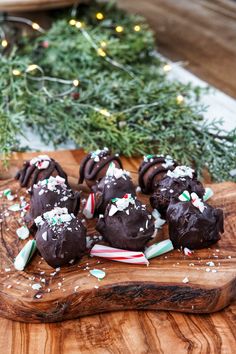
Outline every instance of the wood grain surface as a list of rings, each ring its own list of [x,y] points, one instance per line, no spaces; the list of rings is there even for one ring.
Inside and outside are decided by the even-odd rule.
[[[6,354],[29,354],[34,353],[47,354],[58,353],[62,354],[93,353],[97,354],[114,353],[170,353],[174,351],[179,354],[186,353],[221,353],[230,354],[234,352],[236,337],[236,301],[234,303],[222,311],[208,315],[184,314],[171,311],[123,311],[83,317],[79,319],[50,324],[30,324],[13,321],[1,318],[0,323],[0,352]],[[65,161],[70,167],[81,160],[81,151],[66,151],[62,152],[49,153],[58,160]],[[13,159],[20,164],[23,159],[28,159],[36,154],[30,153],[14,154]],[[138,162],[128,158],[125,162],[125,168],[135,170]],[[9,174],[1,169],[1,177],[6,178]],[[232,238],[236,236],[232,232]],[[75,176],[78,171],[74,171]],[[14,173],[13,169],[10,173]]]
[[[217,311],[223,308],[236,298],[236,287],[235,244],[231,234],[235,232],[236,187],[234,183],[211,184],[215,194],[210,204],[224,209],[225,217],[225,232],[221,241],[211,248],[195,251],[191,258],[176,250],[167,255],[151,260],[149,267],[113,262],[87,256],[72,266],[63,268],[57,273],[42,260],[38,253],[23,272],[14,271],[13,261],[25,242],[16,237],[16,229],[22,224],[18,222],[19,213],[13,213],[1,223],[1,236],[0,240],[1,260],[0,277],[1,281],[0,292],[0,315],[12,319],[29,322],[54,322],[102,312],[129,309],[159,309],[174,310],[183,312],[204,313]],[[69,163],[63,152],[59,156],[59,161],[68,174],[73,184],[77,180],[79,163]],[[12,192],[18,195],[26,195],[25,189],[20,189],[18,182],[13,179],[5,179],[0,182],[0,190],[11,188]],[[103,281],[99,282],[89,275],[89,270],[95,268],[106,269],[107,276]],[[124,165],[132,174],[133,180],[137,184],[137,174],[138,160],[133,159],[131,165],[128,160],[124,159]],[[2,211],[15,202],[2,198],[0,202]],[[94,229],[95,222],[91,220],[88,224],[88,235],[98,234]],[[158,233],[156,241],[166,238],[169,233],[166,226],[162,232]],[[40,283],[43,287],[38,291],[32,290],[31,283]],[[209,261],[213,261],[215,272],[207,271]],[[17,170],[17,166],[21,165],[22,161],[12,162],[12,168]],[[138,197],[144,202],[148,202],[147,197],[139,193]],[[185,285],[182,281],[187,276],[190,282]],[[36,296],[41,294],[42,298],[37,300]],[[82,197],[86,197],[88,193],[83,192]],[[74,290],[76,286],[80,286],[78,290]],[[40,282],[43,277],[44,283]]]
[[[119,6],[132,13],[137,13],[143,15],[149,22],[156,36],[158,49],[162,54],[174,61],[182,60],[188,62],[187,69],[195,74],[199,77],[228,94],[236,98],[236,82],[235,78],[236,68],[236,6],[236,2],[231,0],[177,0],[118,0]]]
[[[1,0],[0,3],[0,11],[31,11],[47,9],[59,8],[61,7],[70,6],[74,4],[76,2],[73,0],[39,0],[41,1],[35,0]],[[78,0],[77,3],[81,2]]]

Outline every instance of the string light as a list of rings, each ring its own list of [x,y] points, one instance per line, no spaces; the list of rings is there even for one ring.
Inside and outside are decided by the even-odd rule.
[[[95,14],[97,15],[96,16],[97,20],[103,20],[104,19],[104,15],[100,12],[99,12]]]
[[[111,116],[110,112],[106,109],[101,109],[100,108],[99,113],[107,117],[110,117]]]
[[[166,72],[168,72],[172,70],[172,68],[170,64],[166,64],[163,66],[163,70]]]
[[[141,30],[141,26],[139,25],[135,25],[134,27],[134,31],[139,32]]]
[[[1,42],[2,47],[5,48],[8,46],[8,43],[6,39],[3,39]]]
[[[75,19],[71,19],[69,22],[69,23],[71,26],[75,26],[77,21]]]
[[[106,55],[105,51],[101,48],[98,48],[97,51],[98,55],[102,57],[105,57]]]
[[[75,79],[77,80],[73,80],[73,84],[75,87],[79,86],[79,82],[80,84],[79,80]]]
[[[105,41],[101,41],[100,44],[102,48],[106,48],[107,47],[107,43]]]
[[[33,29],[38,31],[40,29],[40,25],[39,27],[38,23],[33,22],[32,25],[32,27]]]
[[[116,27],[115,29],[117,33],[120,33],[124,31],[124,30],[123,26],[119,26],[121,25],[117,26]]]
[[[79,29],[82,28],[82,23],[79,21],[77,21],[75,26],[77,26],[75,27]]]
[[[184,98],[181,94],[177,96],[176,99],[177,103],[179,104],[183,103],[184,99]]]
[[[16,76],[20,76],[21,75],[21,71],[17,69],[13,69],[12,72],[13,75]]]
[[[30,72],[35,70],[39,68],[38,65],[34,64],[32,64],[28,66],[26,70],[26,72]]]

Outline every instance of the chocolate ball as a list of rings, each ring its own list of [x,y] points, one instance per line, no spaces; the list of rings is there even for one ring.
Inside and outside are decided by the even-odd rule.
[[[187,247],[191,250],[205,248],[217,242],[221,238],[220,234],[224,232],[223,211],[212,207],[206,203],[203,202],[204,210],[201,210],[193,205],[192,201],[181,201],[173,200],[170,204],[167,210],[167,221],[169,224],[169,236],[175,248]]]
[[[80,165],[80,173],[79,184],[83,183],[84,179],[89,188],[90,188],[98,182],[106,175],[106,172],[111,162],[114,162],[115,166],[122,169],[122,164],[120,159],[118,155],[112,155],[110,151],[106,147],[102,150],[97,150],[90,153],[83,159]]]
[[[153,208],[158,210],[161,213],[162,217],[165,217],[167,209],[171,200],[172,199],[178,197],[182,192],[186,190],[191,193],[191,192],[195,192],[201,199],[205,192],[205,190],[201,182],[197,180],[195,171],[189,167],[183,166],[177,166],[174,171],[167,171],[167,176],[162,179],[156,186],[155,192],[153,194],[150,198],[150,202]]]
[[[136,196],[136,192],[135,187],[130,177],[128,172],[124,170],[116,168],[114,164],[110,163],[114,166],[108,170],[106,176],[101,179],[99,183],[92,187],[92,191],[94,192],[95,198],[95,215],[104,214],[106,208],[110,201],[114,198],[122,198],[126,194],[130,194],[134,197]]]
[[[43,214],[44,212],[49,211],[55,207],[59,207],[61,208],[66,207],[69,213],[77,214],[79,210],[80,202],[80,193],[72,191],[65,182],[65,179],[59,176],[55,177],[51,176],[47,179],[40,181],[32,187],[30,193],[31,197],[30,206],[29,218],[34,219],[38,216]]]
[[[173,160],[170,155],[165,156],[161,155],[146,155],[143,160],[140,166],[138,171],[139,175],[139,185],[143,193],[148,194],[154,192],[156,186],[164,176],[166,176],[167,171],[170,170],[172,171],[177,165],[176,161]]]
[[[66,208],[55,208],[48,212],[47,212],[35,219],[35,222],[38,228],[36,235],[36,242],[37,248],[47,263],[54,268],[64,266],[83,256],[86,250],[86,229],[78,218],[75,217],[72,213],[70,214]]]
[[[151,214],[147,211],[146,206],[142,204],[139,200],[135,199],[129,194],[121,198],[114,198],[108,205],[105,212],[104,217],[100,217],[95,228],[112,247],[134,251],[139,251],[144,249],[145,245],[151,238],[154,233],[155,228],[154,225],[154,221]]]
[[[15,177],[20,183],[21,187],[32,187],[35,183],[36,185],[39,180],[43,180],[48,178],[51,176],[55,176],[59,175],[60,177],[64,178],[67,184],[68,184],[67,178],[66,174],[58,163],[53,159],[46,155],[40,155],[28,161],[25,161],[22,169],[18,171]]]

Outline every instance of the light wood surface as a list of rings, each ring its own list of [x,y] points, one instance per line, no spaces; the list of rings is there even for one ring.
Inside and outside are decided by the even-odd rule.
[[[16,237],[16,231],[22,224],[18,222],[20,213],[12,212],[1,225],[0,249],[2,253],[0,275],[1,282],[0,291],[0,307],[0,315],[7,318],[30,322],[54,322],[102,312],[129,309],[164,309],[184,312],[203,313],[215,312],[225,307],[236,298],[236,289],[235,244],[230,234],[236,231],[232,226],[235,220],[236,198],[236,187],[234,183],[211,184],[215,194],[211,202],[214,206],[223,208],[225,215],[225,232],[221,241],[211,248],[195,251],[191,258],[176,250],[167,255],[152,259],[149,266],[132,265],[108,261],[94,257],[84,256],[82,260],[69,267],[64,267],[57,274],[52,276],[54,269],[48,266],[37,253],[24,272],[16,272],[12,263],[25,242]],[[73,183],[77,181],[79,166],[78,162],[70,163],[71,159],[62,152],[59,157],[59,161]],[[19,183],[13,179],[7,179],[0,182],[0,190],[10,188],[15,195],[28,197],[25,188],[19,188]],[[129,160],[123,159],[125,168],[132,173],[133,182],[137,185],[137,171],[140,159],[133,159],[131,164]],[[89,270],[94,268],[105,269],[108,276],[100,282],[89,274]],[[168,237],[168,229],[166,225],[153,242],[157,242]],[[6,210],[12,204],[17,202],[1,198],[0,203],[2,211]],[[88,223],[88,236],[96,235],[95,224],[97,223],[93,220]],[[215,273],[206,271],[209,267],[207,263],[213,261]],[[148,204],[148,197],[140,193],[137,198]],[[42,288],[38,291],[32,289],[32,283],[40,283]],[[82,199],[87,197],[89,191],[82,191]],[[185,277],[189,278],[188,285],[182,282]],[[17,166],[22,165],[22,161],[17,161]],[[13,160],[12,167],[18,169]],[[41,295],[42,299],[37,299],[35,295]],[[80,153],[79,163],[84,154]],[[76,286],[80,286],[78,290],[74,290]],[[42,277],[46,283],[41,282]],[[69,152],[73,158],[73,152]]]
[[[137,13],[143,15],[150,24],[156,36],[158,49],[165,56],[174,61],[182,60],[188,62],[187,69],[209,83],[235,98],[236,98],[236,82],[235,78],[236,66],[236,43],[235,39],[236,33],[236,2],[231,0],[177,0],[118,0],[119,6],[132,13]]]
[[[0,11],[33,11],[37,10],[50,9],[62,7],[69,6],[73,5],[76,2],[73,0],[39,0],[41,1],[35,0],[1,0],[0,3]],[[78,4],[81,1],[77,0]]]
[[[185,314],[169,311],[122,311],[82,317],[80,319],[51,324],[29,324],[11,321],[1,318],[0,323],[0,351],[7,354],[12,353],[22,354],[35,352],[46,353],[61,353],[65,354],[82,353],[168,353],[174,352],[179,353],[234,353],[235,342],[236,338],[235,332],[236,314],[236,302],[222,311],[208,315]],[[70,151],[49,153],[60,161],[66,161],[67,171],[73,171],[72,175],[77,176],[77,171],[72,166],[81,160],[81,151],[68,152]],[[125,163],[125,168],[135,171],[138,163],[129,158]],[[19,159],[17,163],[21,163],[22,158],[30,158],[36,154],[31,153],[27,154],[15,154],[13,159]],[[227,225],[231,233],[231,243],[233,245],[235,221]]]

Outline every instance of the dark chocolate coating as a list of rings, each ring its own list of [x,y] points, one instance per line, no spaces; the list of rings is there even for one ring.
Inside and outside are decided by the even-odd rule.
[[[66,207],[69,213],[73,213],[74,215],[78,215],[80,204],[80,192],[73,192],[70,188],[64,189],[62,186],[58,185],[56,190],[50,190],[41,186],[37,188],[34,186],[30,192],[31,196],[30,209],[29,214],[27,217],[27,221],[33,220],[37,217],[48,211],[49,211],[55,207],[59,207],[61,208]],[[67,200],[63,200],[64,196],[68,198]],[[41,193],[43,189],[44,193],[42,195]]]
[[[112,202],[107,206],[104,217],[100,218],[97,223],[96,228],[104,238],[112,247],[134,251],[139,251],[144,249],[145,245],[151,238],[154,232],[154,222],[153,218],[149,219],[147,215],[150,215],[147,210],[142,208],[142,204],[139,200],[135,200],[135,205],[129,205],[128,209],[123,211],[117,211],[114,215],[110,216],[108,215]],[[148,220],[148,227],[146,230],[146,223]],[[144,231],[140,231],[140,227],[144,229]],[[126,210],[128,210],[129,214],[126,213]]]
[[[122,177],[117,179],[114,177],[106,176],[101,179],[99,183],[92,187],[92,190],[95,194],[95,216],[98,216],[100,214],[104,214],[107,206],[111,200],[111,199],[116,198],[122,198],[126,193],[130,194],[134,197],[136,196],[136,192],[134,184],[129,176],[125,176],[126,180]]]
[[[153,193],[158,182],[164,177],[165,177],[168,170],[172,171],[177,166],[177,162],[173,160],[173,166],[165,167],[162,165],[165,164],[165,157],[161,157],[153,155],[154,156],[146,161],[143,160],[140,166],[138,171],[139,175],[139,185],[142,191],[142,193],[147,194]]]
[[[220,233],[224,233],[223,211],[212,207],[206,203],[203,204],[206,206],[202,214],[199,209],[194,206],[191,201],[184,202],[178,201],[172,201],[167,210],[167,221],[169,225],[169,236],[175,248],[187,247],[191,250],[205,248],[217,242],[221,237]]]
[[[21,170],[18,171],[15,177],[20,183],[21,187],[32,187],[35,183],[36,185],[39,180],[43,180],[49,178],[50,176],[54,176],[58,175],[63,178],[64,178],[67,184],[68,184],[67,175],[59,164],[60,163],[56,162],[53,158],[49,162],[49,164],[48,168],[44,169],[39,169],[34,165],[30,165],[30,161],[25,161],[23,166]]]
[[[186,190],[190,193],[195,192],[201,199],[205,192],[205,190],[201,182],[197,180],[196,175],[192,178],[188,177],[189,176],[179,178],[175,178],[167,176],[162,179],[157,185],[154,194],[150,198],[150,202],[153,208],[158,210],[165,219],[167,209],[172,198],[176,198],[180,195]],[[170,191],[174,191],[171,193]]]
[[[86,229],[78,218],[74,218],[68,223],[65,224],[68,226],[58,225],[51,226],[45,221],[43,225],[39,226],[38,230],[36,234],[36,242],[37,248],[41,254],[41,255],[50,266],[54,268],[67,265],[70,261],[76,259],[81,258],[85,254],[86,248]],[[47,239],[46,242],[42,236],[46,231],[47,235]]]
[[[119,157],[119,156],[114,155],[113,156],[109,150],[101,150],[101,152],[99,155],[100,160],[97,162],[93,160],[95,159],[91,157],[92,153],[92,152],[87,155],[82,161],[80,165],[80,171],[79,184],[83,183],[84,179],[86,183],[90,188],[102,179],[106,174],[108,168],[111,162],[114,162],[115,166],[119,168],[123,169],[122,163]]]

